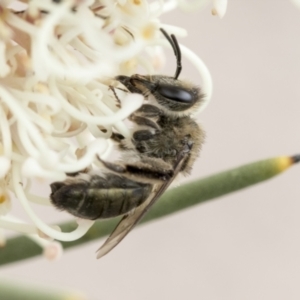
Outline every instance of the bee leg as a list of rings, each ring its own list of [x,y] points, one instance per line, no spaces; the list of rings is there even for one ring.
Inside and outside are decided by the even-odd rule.
[[[142,162],[139,162],[135,164],[129,164],[125,165],[126,169],[128,173],[129,174],[133,175],[138,178],[151,179],[155,180],[156,181],[165,181],[169,180],[173,177],[174,173],[174,171],[171,167],[165,168],[158,165],[160,164],[154,165],[149,165]]]
[[[132,93],[136,93],[141,94],[141,91],[137,88],[131,83],[131,77],[120,75],[119,77],[118,75],[115,79],[121,83]]]
[[[70,173],[66,173],[67,176],[71,177],[75,177],[79,175],[80,174],[84,173],[88,173],[91,169],[90,167],[86,167],[85,169],[75,172]]]
[[[159,158],[154,158],[145,156],[141,156],[140,158],[141,160],[133,164],[129,164],[125,165],[126,168],[129,173],[142,178],[147,179],[151,179],[161,181],[165,181],[170,179],[174,174],[174,170],[172,166],[168,163]]]
[[[139,116],[135,115],[131,115],[129,119],[133,122],[139,125],[144,126],[145,126],[156,129],[156,130],[160,130],[160,128],[158,124],[154,121],[146,117]]]
[[[112,132],[112,134],[110,138],[114,141],[119,143],[123,141],[121,140],[124,140],[124,136],[118,133]]]
[[[75,172],[71,173],[66,173],[67,176],[71,177],[75,177],[81,173],[86,173],[84,172]]]
[[[144,161],[139,161],[131,164],[121,165],[101,160],[98,156],[98,158],[101,162],[108,170],[118,173],[131,175],[138,176],[148,179],[153,179],[157,181],[165,181],[170,179],[173,175],[173,170],[171,166],[160,159],[154,159],[143,162]]]
[[[139,145],[139,142],[147,140],[152,139],[155,134],[154,134],[149,130],[141,130],[134,132],[133,137],[134,142],[138,151],[142,153],[144,152],[142,148],[140,150],[139,147],[144,147],[141,145]]]
[[[157,123],[148,118],[134,115],[130,117],[132,121],[141,126],[145,126],[150,128],[148,129],[144,129],[138,130],[134,132],[132,138],[137,150],[141,153],[145,152],[145,147],[139,142],[145,141],[151,139],[157,134],[160,132],[160,128],[157,124]]]
[[[156,106],[149,104],[144,104],[133,114],[137,115],[141,115],[140,114],[144,116],[145,117],[152,118],[160,116],[162,114],[162,110],[161,110]]]
[[[122,165],[117,164],[109,162],[103,160],[98,156],[99,161],[108,169],[114,172],[119,173],[126,173],[126,167],[125,167]]]

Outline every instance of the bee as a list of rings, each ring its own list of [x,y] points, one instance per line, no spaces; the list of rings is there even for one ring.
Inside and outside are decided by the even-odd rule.
[[[105,171],[88,171],[88,173],[80,173],[72,177],[68,177],[64,182],[55,182],[51,184],[52,192],[50,196],[53,205],[78,217],[91,220],[114,217],[123,215],[121,220],[111,234],[97,252],[97,258],[102,257],[113,249],[130,231],[141,219],[148,210],[161,196],[180,172],[185,175],[189,174],[201,148],[204,138],[204,132],[190,114],[197,109],[203,101],[204,96],[199,87],[188,82],[178,80],[181,70],[181,54],[179,45],[174,35],[168,35],[165,30],[160,29],[173,48],[178,63],[174,77],[159,75],[147,75],[117,76],[116,80],[124,86],[128,92],[142,94],[146,102],[128,118],[134,123],[131,137],[127,138],[116,132],[110,137],[117,143],[122,156],[122,161],[117,163],[101,160],[105,168]]]

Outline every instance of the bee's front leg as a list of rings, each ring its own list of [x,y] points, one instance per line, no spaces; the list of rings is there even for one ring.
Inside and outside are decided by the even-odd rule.
[[[163,111],[156,106],[154,105],[148,104],[144,104],[133,114],[138,115],[140,115],[149,118],[156,118],[162,115],[163,115]]]
[[[149,140],[153,138],[154,137],[156,133],[150,130],[139,130],[135,132],[134,133],[132,137],[133,141],[133,142],[136,146],[136,148],[139,152],[143,153],[144,152],[142,148],[140,149],[139,150],[140,145],[141,147],[140,142]]]
[[[137,125],[144,126],[158,130],[160,130],[160,126],[154,121],[146,117],[142,116],[139,116],[134,114],[132,115],[131,115],[129,119],[133,122],[137,124]]]
[[[143,142],[148,141],[152,139],[157,135],[160,134],[161,130],[160,126],[153,120],[149,118],[142,116],[140,116],[133,114],[130,119],[141,127],[141,129],[135,131],[132,136],[132,141],[135,146],[136,150],[140,153],[145,153],[147,149],[146,148]]]
[[[142,140],[146,140],[151,138],[152,136],[160,131],[160,128],[158,124],[154,121],[146,117],[140,116],[134,114],[129,117],[130,120],[138,125],[149,128],[149,130],[145,129],[138,130],[134,132],[133,137],[133,139],[138,141],[142,139]],[[114,141],[120,144],[123,140],[124,142],[125,137],[119,133],[113,132],[110,138]]]
[[[112,134],[110,138],[114,141],[118,143],[121,143],[125,138],[122,134],[114,132],[112,132]]]

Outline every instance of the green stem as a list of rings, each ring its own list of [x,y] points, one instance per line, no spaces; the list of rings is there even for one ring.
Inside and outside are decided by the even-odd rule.
[[[2,277],[0,280],[0,291],[1,299],[26,300],[72,300],[79,300],[88,299],[82,295],[75,292],[69,291],[60,291],[47,287],[38,287],[25,285],[24,283],[21,284],[5,280]]]
[[[278,157],[256,162],[226,171],[189,183],[183,185],[166,192],[156,204],[150,210],[141,223],[147,222],[170,214],[192,206],[218,197],[250,186],[268,179],[280,173],[293,164],[299,161],[298,156],[292,157]],[[8,239],[7,244],[4,248],[0,249],[0,265],[6,264],[29,258],[38,255],[42,254],[42,249],[31,240],[25,236],[18,236],[13,238]],[[85,236],[73,242],[61,242],[65,249],[79,245],[105,236],[112,232],[119,219],[110,219],[106,220],[97,221]],[[76,226],[75,222],[66,222],[59,225],[63,231],[68,232],[74,230]]]

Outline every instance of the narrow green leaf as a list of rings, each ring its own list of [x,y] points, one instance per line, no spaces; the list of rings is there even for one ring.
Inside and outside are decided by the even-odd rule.
[[[18,283],[1,278],[0,279],[0,296],[3,300],[7,299],[16,300],[81,300],[88,299],[84,295],[71,291],[65,291],[55,290],[49,287],[41,287],[33,286],[23,283]]]
[[[269,179],[279,174],[295,163],[300,162],[300,155],[290,157],[286,156],[277,157],[252,163],[216,174],[202,179],[191,182],[170,190],[163,195],[159,201],[155,204],[142,221],[141,223],[147,222],[170,214],[192,206],[218,197],[247,187]],[[29,258],[38,255],[42,253],[42,249],[25,236],[18,236],[8,240],[6,246],[0,250],[0,265],[6,264]],[[111,233],[119,219],[111,219],[109,220],[103,220],[96,222],[86,235],[80,239],[72,242],[62,242],[65,249],[79,245],[105,236]],[[68,232],[74,230],[77,225],[73,222],[67,222],[59,225],[63,231]]]

